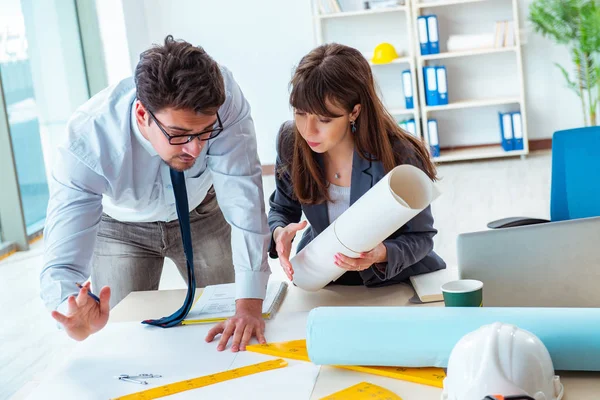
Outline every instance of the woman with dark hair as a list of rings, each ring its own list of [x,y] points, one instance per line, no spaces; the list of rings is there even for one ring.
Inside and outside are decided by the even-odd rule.
[[[289,279],[293,279],[293,270],[289,258],[292,242],[297,232],[306,227],[307,221],[300,223],[302,211],[310,224],[298,246],[298,252],[397,165],[410,164],[423,170],[432,181],[436,181],[436,171],[426,147],[421,141],[401,129],[385,108],[377,95],[370,65],[360,52],[350,47],[338,44],[326,44],[315,49],[302,58],[291,81],[290,103],[294,111],[294,121],[287,121],[281,127],[277,138],[276,189],[270,198],[269,226],[273,235],[269,252],[271,258],[278,258]],[[354,285],[379,286],[405,281],[411,276],[434,271],[445,268],[445,263],[433,250],[433,236],[438,232],[433,228],[432,210],[428,207],[372,250],[354,259],[338,253],[335,257],[335,264],[348,271],[336,283]]]

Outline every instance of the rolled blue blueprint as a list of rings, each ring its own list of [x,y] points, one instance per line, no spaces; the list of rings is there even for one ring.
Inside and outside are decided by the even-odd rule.
[[[308,317],[306,334],[308,354],[313,363],[323,365],[401,366],[408,367],[446,367],[453,347],[466,334],[482,326],[496,322],[513,324],[538,336],[547,348],[552,358],[555,370],[600,371],[600,308],[553,308],[417,307],[321,307],[312,310]]]

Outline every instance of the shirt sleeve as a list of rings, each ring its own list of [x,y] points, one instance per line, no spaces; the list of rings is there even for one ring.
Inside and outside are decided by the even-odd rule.
[[[270,271],[267,259],[267,251],[269,240],[269,231],[266,218],[262,177],[262,168],[258,157],[255,131],[249,104],[229,71],[223,68],[227,97],[226,101],[219,111],[224,128],[223,132],[209,144],[208,155],[208,166],[213,178],[213,183],[219,205],[226,221],[231,225],[231,240],[236,281],[236,299],[245,298],[257,298],[264,299]]]
[[[93,171],[66,148],[58,148],[57,163],[53,168],[49,185],[50,196],[44,233],[44,263],[40,275],[40,289],[42,299],[49,310],[57,309],[61,305],[59,311],[65,309],[65,301],[69,296],[78,293],[76,282],[85,282],[90,277],[90,262],[94,249],[98,227],[102,212],[102,194],[106,186],[106,179]]]

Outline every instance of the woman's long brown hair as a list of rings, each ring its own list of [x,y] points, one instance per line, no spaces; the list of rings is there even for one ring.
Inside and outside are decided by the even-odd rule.
[[[326,99],[350,113],[356,104],[361,104],[361,111],[356,121],[356,131],[354,135],[355,149],[362,158],[382,162],[386,173],[401,164],[412,164],[422,169],[432,180],[436,180],[436,169],[430,158],[430,154],[423,142],[400,128],[398,124],[385,108],[377,94],[370,65],[359,51],[350,47],[335,43],[319,46],[302,58],[290,83],[291,90],[290,103],[296,110],[327,117],[340,117],[327,110]],[[291,159],[291,165],[283,165],[284,169],[289,173],[292,181],[295,196],[302,204],[319,204],[329,200],[328,187],[324,172],[318,162],[315,154],[301,136],[294,124],[294,134],[281,138],[280,151],[293,150],[291,157],[280,157],[284,159]]]

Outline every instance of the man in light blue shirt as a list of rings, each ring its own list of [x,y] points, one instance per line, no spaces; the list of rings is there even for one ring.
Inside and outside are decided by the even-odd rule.
[[[154,47],[142,53],[133,78],[126,79],[100,92],[79,108],[71,119],[64,139],[58,149],[58,161],[54,167],[50,184],[50,199],[45,230],[45,259],[40,278],[42,298],[54,317],[74,339],[81,340],[103,328],[107,322],[110,308],[132,291],[157,289],[165,257],[171,257],[186,280],[186,266],[169,169],[184,171],[188,196],[197,287],[236,280],[236,316],[212,329],[206,339],[210,341],[222,333],[217,350],[223,350],[232,336],[232,351],[243,350],[253,335],[264,343],[264,322],[261,317],[262,305],[270,272],[266,257],[269,235],[264,206],[260,164],[257,154],[255,133],[249,105],[230,72],[216,63],[204,50],[168,36],[163,45]],[[90,276],[100,299],[99,304],[89,297],[90,282],[78,289],[75,283],[87,281]]]

